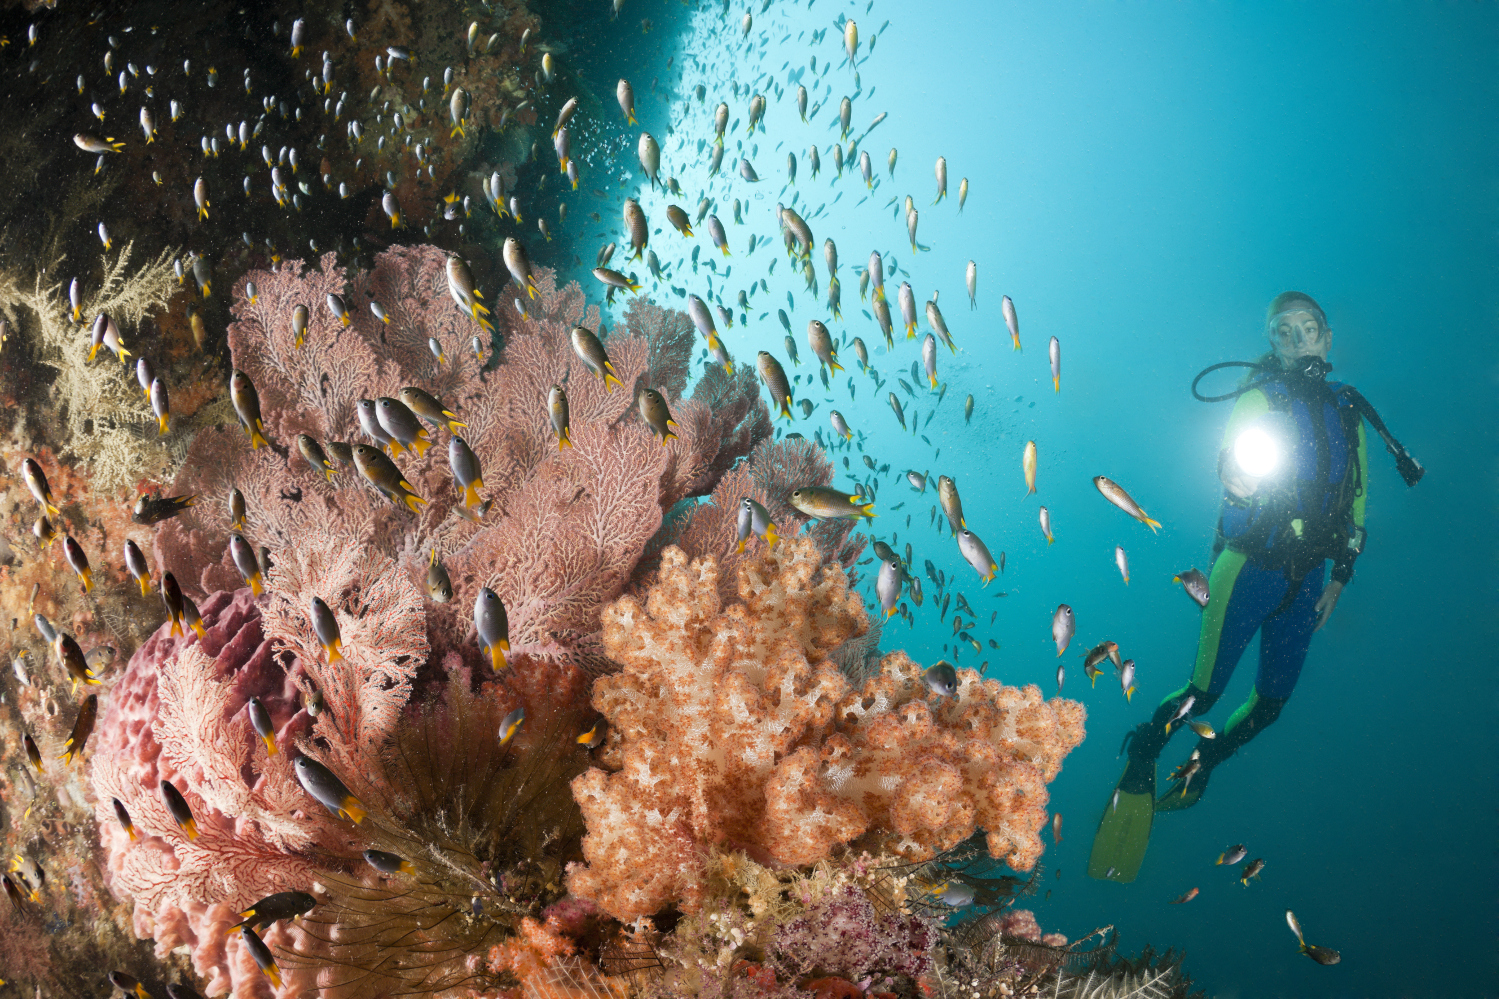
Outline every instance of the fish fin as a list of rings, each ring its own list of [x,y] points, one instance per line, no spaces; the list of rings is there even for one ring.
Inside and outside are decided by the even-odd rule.
[[[88,594],[91,590],[91,572],[89,568],[85,568],[78,573],[82,581],[84,592]]]
[[[1136,688],[1132,686],[1125,691],[1127,700],[1127,704],[1132,702],[1132,695]]]
[[[837,363],[836,358],[827,362],[832,370],[842,372],[845,370],[842,366]]]
[[[325,643],[323,647],[330,663],[340,660],[344,658],[340,653],[341,639],[336,639],[331,643]]]
[[[497,671],[507,666],[507,660],[505,654],[505,649],[500,642],[495,642],[489,646],[489,651],[493,670]]]
[[[445,422],[450,432],[456,436],[459,428],[466,429],[468,425],[455,419],[450,419]],[[451,417],[454,414],[446,414]]]
[[[865,504],[859,507],[864,517],[871,518],[877,516],[874,512],[875,503],[871,503]]]
[[[769,547],[773,548],[776,543],[779,539],[779,535],[775,524],[771,523],[767,525],[764,538]]]
[[[191,626],[192,630],[196,633],[200,640],[202,640],[206,634],[206,630],[201,621],[196,621]]]
[[[741,553],[745,550],[746,544],[746,539],[740,539],[737,544],[737,552]]]
[[[570,439],[568,428],[563,428],[559,436],[559,453],[562,447],[575,447]]]
[[[480,479],[463,487],[463,502],[466,507],[477,505],[479,501],[477,489],[482,483]],[[435,563],[436,554],[434,548],[433,557]]]
[[[432,441],[423,437],[419,437],[411,443],[410,447],[415,450],[416,454],[420,456],[424,454],[426,450],[432,446]]]
[[[270,448],[269,442],[263,435],[260,426],[250,428],[249,432],[252,446],[252,451],[262,445]]]
[[[613,392],[612,384],[623,388],[623,383],[610,368],[607,368],[603,377],[606,387],[606,392]]]
[[[357,825],[366,817],[367,813],[360,801],[351,794],[341,802],[340,813],[346,816]]]
[[[267,750],[269,756],[277,755],[278,749],[275,743],[273,735],[267,735],[262,737],[262,739],[266,746]]]
[[[149,596],[150,585],[150,581],[149,577],[142,577],[139,581],[142,594],[143,597]]]
[[[199,834],[194,818],[189,818],[180,824],[181,829],[190,841],[195,840]]]
[[[180,617],[173,616],[171,620],[171,626],[169,630],[169,637],[185,636],[184,628],[183,630]]]
[[[263,595],[264,591],[261,574],[257,571],[246,579],[252,590],[252,595],[256,597]]]
[[[1153,532],[1157,531],[1161,527],[1161,523],[1145,515],[1142,510],[1142,523],[1151,528]]]
[[[425,499],[414,493],[409,485],[403,481],[401,484],[408,492],[402,497],[403,502],[408,506],[412,513],[420,513],[420,505],[427,503]]]
[[[331,484],[333,477],[337,470],[330,466],[326,466],[322,469],[326,479]]]

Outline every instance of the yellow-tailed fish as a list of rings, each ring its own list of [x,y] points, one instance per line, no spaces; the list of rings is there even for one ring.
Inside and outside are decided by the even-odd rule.
[[[361,802],[349,790],[346,785],[323,764],[306,756],[297,756],[294,761],[294,770],[299,782],[306,792],[326,807],[331,813],[359,824],[367,814]]]
[[[93,730],[97,716],[98,706],[98,695],[90,695],[80,707],[75,723],[65,747],[65,751],[60,756],[65,765],[71,764],[75,758],[80,759],[88,739]]]
[[[1095,476],[1093,480],[1095,486],[1101,494],[1115,506],[1155,531],[1159,529],[1161,524],[1147,515],[1135,502],[1124,489],[1105,476]]]
[[[248,586],[250,586],[253,596],[258,597],[265,593],[260,566],[253,548],[241,534],[232,534],[230,541],[230,552],[232,560]]]
[[[761,378],[771,396],[773,409],[790,420],[794,418],[790,408],[793,401],[790,383],[780,362],[767,351],[759,351],[757,355],[757,367]]]
[[[480,503],[478,491],[484,487],[479,459],[463,438],[455,435],[450,439],[449,450],[449,458],[450,466],[463,498],[464,507],[472,507]]]
[[[640,413],[653,434],[661,438],[662,447],[666,446],[667,440],[678,437],[671,429],[678,426],[669,411],[665,398],[657,390],[647,387],[641,387],[638,403]]]
[[[508,615],[503,602],[493,590],[482,586],[475,600],[473,616],[479,647],[490,655],[493,669],[497,670],[507,666],[505,653],[510,650]]]
[[[558,438],[558,448],[573,447],[569,434],[569,425],[570,421],[568,400],[565,392],[559,385],[552,385],[548,393],[547,404],[549,416],[552,427]]]
[[[251,697],[247,703],[246,710],[253,729],[266,746],[268,755],[277,755],[278,749],[275,739],[275,726],[268,711],[259,697]]]
[[[504,746],[510,741],[523,723],[526,717],[524,707],[522,706],[514,709],[505,716],[501,721],[497,735],[499,745]]]
[[[790,493],[789,500],[792,506],[807,516],[823,519],[846,519],[871,518],[875,516],[873,502],[860,495],[825,486],[804,486]]]
[[[612,392],[613,386],[618,385],[623,387],[602,343],[592,331],[580,326],[574,326],[571,333],[571,341],[574,351],[593,374],[604,381],[608,392]]]
[[[251,438],[252,450],[263,445],[269,447],[269,442],[264,435],[264,430],[258,394],[251,380],[240,369],[234,369],[231,376],[230,385],[231,402],[238,418]]]
[[[437,427],[447,427],[450,433],[456,434],[459,429],[466,428],[467,425],[457,420],[457,414],[447,408],[443,402],[420,388],[409,386],[402,389],[398,395],[401,402],[420,418]]]
[[[753,498],[745,497],[740,502],[736,518],[736,524],[738,551],[743,552],[748,538],[751,534],[763,538],[769,548],[773,548],[779,537],[776,524],[772,520],[767,510]]]
[[[407,482],[399,469],[384,452],[370,446],[360,444],[353,447],[354,462],[361,475],[396,505],[404,504],[413,512],[419,512],[420,506],[428,502],[416,493],[413,486]]]
[[[313,469],[325,475],[326,480],[330,482],[337,470],[329,459],[325,451],[316,439],[304,433],[298,435],[297,441],[298,451]]]

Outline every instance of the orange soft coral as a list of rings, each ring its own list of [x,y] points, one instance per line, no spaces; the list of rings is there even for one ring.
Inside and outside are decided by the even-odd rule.
[[[644,604],[629,596],[605,609],[603,639],[607,653],[625,669],[595,683],[593,704],[611,723],[610,742],[599,758],[616,773],[593,768],[572,784],[590,830],[582,845],[588,863],[569,872],[569,889],[625,921],[674,903],[694,912],[703,894],[702,856],[711,843],[741,848],[768,863],[805,865],[827,856],[838,845],[867,836],[887,850],[915,860],[926,859],[985,828],[991,854],[1027,870],[1040,853],[1048,783],[1082,735],[1083,707],[1071,701],[1044,701],[1037,687],[1010,688],[963,670],[956,696],[939,700],[923,684],[919,667],[900,652],[884,658],[880,672],[855,694],[828,657],[838,646],[868,629],[867,615],[841,567],[823,563],[814,541],[796,536],[738,566],[739,602],[723,607],[713,558],[689,562],[681,549],[668,548]]]

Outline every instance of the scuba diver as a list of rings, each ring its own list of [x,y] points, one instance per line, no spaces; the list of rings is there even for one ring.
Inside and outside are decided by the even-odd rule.
[[[1266,329],[1271,349],[1260,361],[1216,364],[1199,374],[1192,387],[1194,398],[1210,402],[1236,398],[1217,463],[1223,494],[1211,571],[1207,581],[1196,661],[1186,685],[1164,698],[1151,717],[1126,736],[1128,763],[1100,821],[1089,864],[1091,878],[1133,882],[1144,859],[1154,814],[1188,808],[1200,801],[1216,768],[1277,719],[1296,686],[1314,632],[1326,625],[1364,549],[1368,467],[1364,420],[1382,437],[1407,485],[1413,486],[1425,471],[1390,434],[1370,404],[1351,386],[1326,380],[1332,332],[1319,305],[1309,295],[1292,291],[1276,296],[1267,310]],[[1157,760],[1172,735],[1211,709],[1221,696],[1255,632],[1260,632],[1260,657],[1254,688],[1217,734],[1203,724],[1194,751],[1171,776],[1165,791],[1157,796]],[[1215,397],[1200,396],[1196,385],[1209,373],[1229,366],[1251,369],[1238,391]],[[1329,580],[1324,565],[1333,562]]]

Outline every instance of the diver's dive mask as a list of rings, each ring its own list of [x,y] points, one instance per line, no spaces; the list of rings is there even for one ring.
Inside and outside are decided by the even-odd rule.
[[[1267,323],[1267,336],[1275,354],[1285,362],[1312,354],[1326,355],[1331,333],[1323,316],[1301,304],[1273,315]]]

